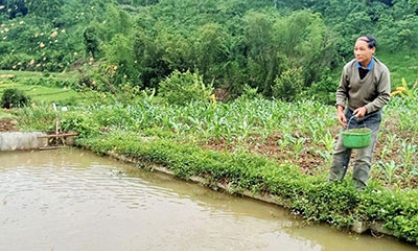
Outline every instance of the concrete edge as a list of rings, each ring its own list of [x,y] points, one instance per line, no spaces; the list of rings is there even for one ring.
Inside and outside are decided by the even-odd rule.
[[[211,188],[216,190],[220,190],[234,194],[250,198],[272,204],[280,206],[284,208],[291,208],[291,199],[284,199],[279,196],[268,194],[255,194],[249,190],[237,191],[227,185],[219,183],[213,184],[210,183],[204,178],[196,176],[192,176],[187,179],[189,180],[202,185],[207,186]],[[385,222],[371,222],[355,220],[350,230],[358,234],[362,234],[368,231],[374,236],[380,235],[395,236],[393,231],[389,230],[384,227]],[[172,176],[176,176],[174,172],[160,165],[152,163],[145,163],[146,170],[152,171],[156,171]],[[128,163],[137,164],[138,160],[134,158],[125,156],[119,155],[113,152],[107,152],[108,156]]]

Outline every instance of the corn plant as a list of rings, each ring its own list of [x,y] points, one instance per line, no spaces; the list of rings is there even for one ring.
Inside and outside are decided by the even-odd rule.
[[[404,139],[401,144],[401,149],[400,156],[403,161],[406,168],[408,169],[410,168],[412,163],[412,159],[417,156],[417,146],[413,144],[408,143],[408,139]]]
[[[398,177],[396,174],[396,173],[399,169],[403,167],[403,166],[398,164],[393,160],[389,161],[391,162],[383,162],[379,161],[378,163],[379,169],[383,174],[385,178],[390,185],[394,183],[396,177],[397,179]]]
[[[332,152],[326,150],[320,149],[318,149],[314,152],[316,153],[324,160],[328,163],[329,163],[332,158]]]
[[[330,160],[332,156],[332,152],[335,144],[335,140],[334,137],[330,131],[328,130],[327,132],[322,139],[319,140],[319,144],[323,145],[325,148],[325,150],[321,149],[321,147],[319,147],[316,151],[325,161],[329,161]]]
[[[288,134],[285,134],[282,139],[279,139],[278,141],[278,145],[281,153],[285,153],[288,146],[292,144],[293,139],[292,135]]]
[[[335,139],[333,134],[332,134],[328,129],[327,132],[324,136],[319,142],[323,144],[324,145],[326,150],[330,152],[332,152],[333,149],[335,144]]]
[[[387,141],[387,145],[390,149],[394,149],[397,142],[401,141],[400,140],[396,134],[387,134],[386,137]]]
[[[293,139],[293,148],[295,155],[295,157],[297,160],[304,151],[305,150],[304,145],[307,139],[303,137],[299,137],[301,138]]]
[[[391,153],[391,149],[387,146],[385,145],[382,149],[380,153],[380,159],[384,160],[389,152],[390,153]]]

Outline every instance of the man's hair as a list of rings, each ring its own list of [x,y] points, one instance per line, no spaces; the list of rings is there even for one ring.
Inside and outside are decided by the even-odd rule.
[[[358,40],[363,41],[368,43],[368,47],[371,49],[377,46],[377,42],[375,38],[373,36],[369,35],[364,35],[360,37],[359,36]]]

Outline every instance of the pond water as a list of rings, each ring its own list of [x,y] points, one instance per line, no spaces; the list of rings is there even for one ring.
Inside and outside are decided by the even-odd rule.
[[[14,251],[39,250],[115,251],[119,250],[186,251],[238,250],[325,251],[365,251],[384,250],[399,251],[416,250],[415,246],[404,244],[388,237],[376,238],[366,235],[356,235],[342,232],[326,226],[308,225],[280,207],[211,190],[196,184],[181,181],[163,174],[139,170],[133,166],[77,149],[72,148],[31,152],[0,152],[0,250]]]

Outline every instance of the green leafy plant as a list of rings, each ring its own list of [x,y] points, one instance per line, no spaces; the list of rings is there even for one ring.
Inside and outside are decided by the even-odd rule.
[[[294,101],[297,97],[302,91],[304,84],[304,80],[301,68],[293,68],[295,69],[290,69],[284,72],[280,76],[276,78],[275,83],[273,87],[273,94],[275,98],[286,101]]]
[[[27,106],[30,101],[30,97],[25,94],[22,90],[16,89],[12,88],[14,89],[6,89],[3,94],[1,101],[1,107],[4,108],[11,109],[9,108],[22,107]]]
[[[390,185],[394,183],[395,179],[399,176],[397,176],[397,171],[404,166],[398,164],[393,160],[389,161],[391,162],[385,162],[379,161],[378,163],[380,171],[381,170],[385,177],[387,181]]]
[[[167,102],[171,104],[184,105],[192,101],[201,100],[199,101],[209,100],[211,94],[213,89],[211,84],[207,85],[204,84],[201,76],[197,73],[192,73],[189,71],[182,73],[178,71],[174,71],[172,75],[165,80],[161,82],[159,90],[159,95],[167,100]]]
[[[415,90],[418,85],[418,81],[417,80],[412,88],[409,88],[405,78],[402,78],[402,85],[397,87],[395,91],[391,92],[391,96],[401,95],[403,98],[414,98],[415,93],[414,89]]]

